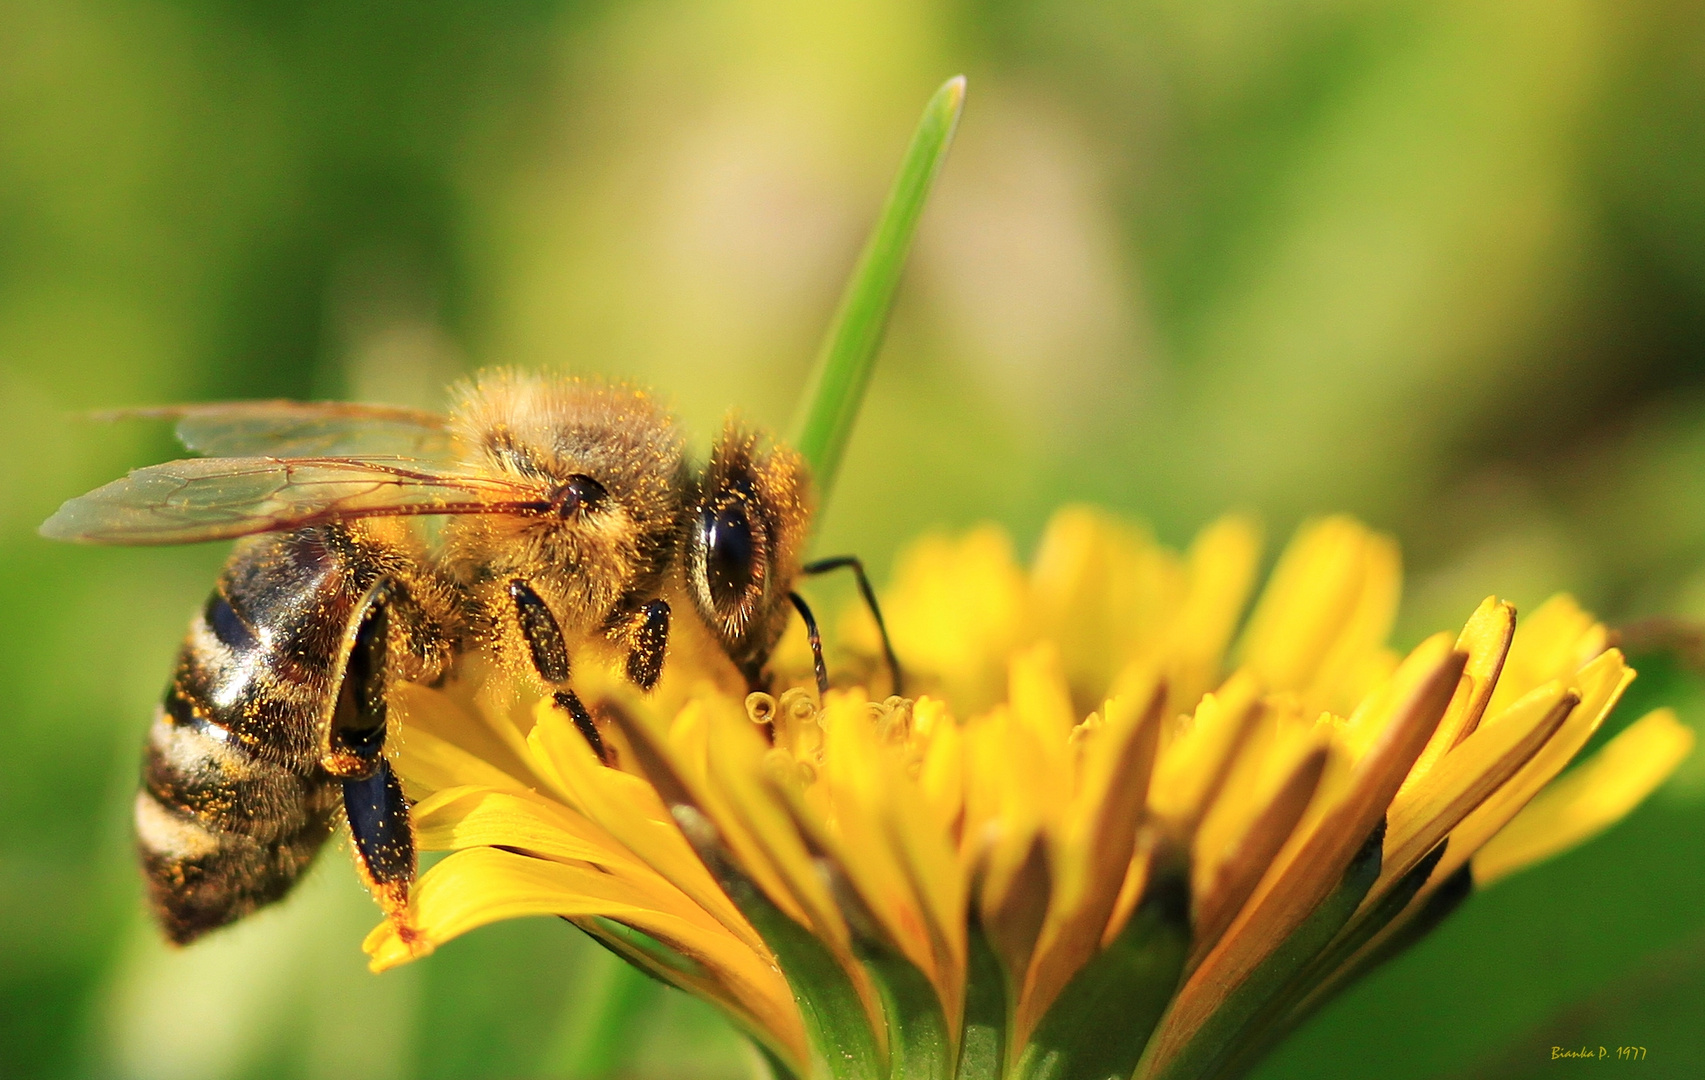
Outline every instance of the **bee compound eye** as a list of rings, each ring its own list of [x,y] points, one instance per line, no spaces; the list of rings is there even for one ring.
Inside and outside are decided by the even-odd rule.
[[[743,601],[757,576],[756,547],[751,523],[742,500],[730,497],[707,507],[701,512],[700,537],[704,555],[705,584],[713,605],[718,612],[729,612]]]

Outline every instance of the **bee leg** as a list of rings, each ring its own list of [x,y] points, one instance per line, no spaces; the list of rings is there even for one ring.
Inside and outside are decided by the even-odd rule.
[[[369,775],[382,754],[387,725],[387,663],[391,633],[393,589],[384,579],[374,584],[363,601],[363,609],[345,665],[330,731],[330,752],[322,764],[337,777],[346,778]]]
[[[796,592],[789,592],[789,598],[799,613],[807,628],[808,638],[813,657],[815,679],[818,688],[820,701],[827,695],[829,685],[819,629],[813,614],[803,598]]]
[[[837,556],[814,561],[801,567],[801,573],[807,576],[814,576],[840,569],[851,569],[854,573],[859,591],[864,602],[877,624],[887,665],[891,674],[893,694],[903,695],[903,682],[901,668],[892,644],[874,591],[861,561],[857,556]]]
[[[567,712],[571,720],[602,763],[607,765],[611,764],[607,747],[591,715],[579,698],[572,690],[563,690],[553,693],[553,700],[557,706]]]
[[[529,648],[535,671],[548,686],[561,688],[553,691],[553,702],[566,712],[601,761],[609,764],[608,751],[592,717],[576,694],[565,686],[570,676],[569,653],[559,626],[545,603],[529,585],[518,579],[510,582],[508,590],[516,609],[518,623]]]
[[[416,872],[416,856],[410,811],[399,782],[383,755],[387,725],[386,686],[388,643],[396,593],[388,581],[381,580],[370,589],[345,668],[332,724],[328,769],[341,778],[345,809],[355,847],[358,867],[375,899],[395,923],[406,925],[409,891]]]
[[[344,804],[362,876],[381,907],[394,922],[406,926],[409,890],[416,874],[416,855],[409,807],[400,783],[388,762],[381,758],[371,776],[343,780]]]
[[[508,592],[514,604],[520,629],[527,643],[536,672],[545,683],[554,686],[566,683],[570,675],[569,655],[561,630],[547,605],[527,583],[518,579],[510,582]]]
[[[639,614],[632,637],[633,642],[627,661],[626,668],[629,678],[641,689],[648,692],[654,688],[661,674],[670,625],[670,609],[667,603],[659,598],[644,605]]]

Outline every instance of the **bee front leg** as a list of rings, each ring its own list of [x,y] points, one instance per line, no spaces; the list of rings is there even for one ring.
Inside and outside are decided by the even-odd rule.
[[[608,751],[594,720],[576,694],[567,686],[570,676],[569,652],[559,625],[544,601],[526,582],[516,579],[509,582],[508,591],[515,608],[519,627],[528,647],[535,671],[543,682],[553,688],[553,701],[565,711],[602,762],[609,763]]]
[[[814,576],[842,569],[849,569],[853,571],[859,592],[877,627],[885,659],[890,672],[893,695],[901,695],[905,692],[900,664],[890,639],[887,628],[874,591],[862,562],[857,556],[839,556],[819,560],[803,565],[800,572],[806,576]]]

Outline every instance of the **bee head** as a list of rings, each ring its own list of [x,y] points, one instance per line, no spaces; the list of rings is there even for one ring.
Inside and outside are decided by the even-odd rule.
[[[811,515],[810,483],[803,460],[791,448],[763,448],[757,436],[731,421],[714,447],[687,530],[687,588],[700,615],[732,660],[753,680],[781,632],[788,613],[788,595],[797,574]]]

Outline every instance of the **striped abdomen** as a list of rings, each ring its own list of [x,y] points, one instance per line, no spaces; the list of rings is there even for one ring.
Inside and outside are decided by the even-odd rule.
[[[344,798],[344,778],[382,770],[387,616],[374,597],[389,586],[385,553],[335,525],[258,538],[238,547],[179,652],[175,674],[152,724],[136,806],[137,839],[156,914],[170,937],[181,944],[284,896],[328,838]],[[370,745],[343,748],[336,734],[338,727]],[[364,696],[371,699],[363,720],[356,707]]]

